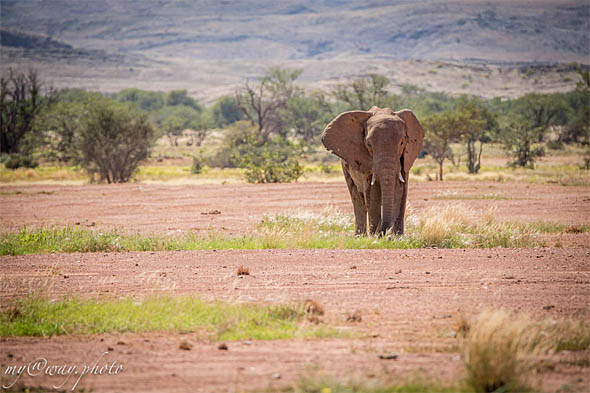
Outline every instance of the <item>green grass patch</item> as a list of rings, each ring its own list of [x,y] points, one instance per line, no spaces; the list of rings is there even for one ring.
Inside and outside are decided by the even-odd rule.
[[[299,337],[335,337],[344,335],[339,330],[321,325],[314,325],[303,323],[305,314],[303,305],[274,305],[232,304],[220,302],[208,303],[194,297],[187,296],[173,297],[160,296],[139,300],[131,298],[113,299],[89,299],[69,298],[53,301],[40,297],[31,297],[18,300],[13,306],[0,312],[0,336],[51,336],[67,334],[87,334],[164,331],[169,332],[203,332],[209,339],[226,341],[247,339],[262,340],[285,339]]]

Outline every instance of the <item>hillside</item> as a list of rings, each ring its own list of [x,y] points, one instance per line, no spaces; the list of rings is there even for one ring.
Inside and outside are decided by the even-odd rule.
[[[77,59],[56,55],[42,48],[21,50],[2,45],[2,67],[18,64],[36,64],[58,85],[75,85],[107,91],[129,86],[166,90],[186,86],[193,95],[206,100],[231,91],[246,78],[260,75],[268,66],[276,64],[304,68],[303,82],[323,85],[372,72],[381,72],[394,80],[394,87],[409,82],[427,88],[439,88],[453,93],[470,92],[482,95],[514,95],[531,90],[553,91],[571,88],[574,68],[563,66],[546,68],[546,64],[590,63],[590,6],[587,1],[527,0],[484,2],[458,0],[452,1],[353,1],[335,0],[313,1],[228,1],[116,0],[96,1],[32,0],[28,1],[0,0],[2,28],[11,33],[34,34],[76,49],[79,53]],[[480,77],[490,86],[486,90],[473,81]]]

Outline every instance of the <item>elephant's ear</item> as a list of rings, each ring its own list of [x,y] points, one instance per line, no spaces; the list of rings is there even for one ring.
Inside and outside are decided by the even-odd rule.
[[[423,147],[424,134],[424,130],[420,123],[411,110],[406,109],[396,112],[396,115],[400,117],[406,123],[408,140],[407,140],[404,152],[404,173],[409,174],[410,169]]]
[[[352,168],[369,174],[371,170],[371,157],[365,145],[364,136],[365,123],[374,113],[367,111],[351,111],[342,113],[339,115],[327,125],[322,135],[322,142],[327,149],[345,161]]]

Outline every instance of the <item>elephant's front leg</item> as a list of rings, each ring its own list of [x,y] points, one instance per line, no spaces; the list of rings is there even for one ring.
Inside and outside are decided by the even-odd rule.
[[[381,222],[381,191],[379,182],[375,182],[371,187],[366,199],[367,199],[367,203],[369,222],[369,233],[372,235],[376,234]]]
[[[355,217],[355,233],[358,235],[365,235],[367,231],[366,229],[367,217],[367,210],[365,202],[365,197],[358,189],[348,171],[346,167],[346,164],[342,163],[343,172],[345,177],[346,183],[348,187],[351,198],[353,205]]]

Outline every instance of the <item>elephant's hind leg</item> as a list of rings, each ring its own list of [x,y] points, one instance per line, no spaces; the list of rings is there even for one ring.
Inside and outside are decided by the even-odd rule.
[[[367,231],[367,208],[365,202],[365,198],[363,194],[359,191],[348,171],[345,163],[342,163],[343,172],[349,191],[354,208],[356,235],[365,235]]]

